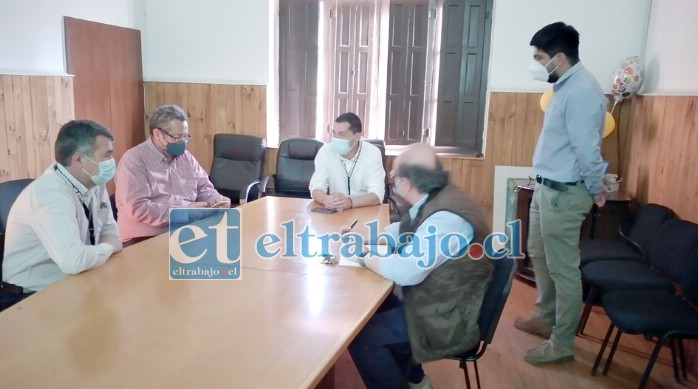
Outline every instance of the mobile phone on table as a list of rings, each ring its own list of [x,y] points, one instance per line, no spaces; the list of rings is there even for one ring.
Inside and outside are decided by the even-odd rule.
[[[338,211],[335,209],[333,209],[321,207],[317,207],[311,209],[312,212],[316,212],[320,213],[329,214],[335,213]]]

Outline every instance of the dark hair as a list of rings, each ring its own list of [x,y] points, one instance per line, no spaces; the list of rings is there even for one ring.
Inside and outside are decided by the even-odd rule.
[[[345,122],[350,124],[350,130],[353,134],[362,133],[362,123],[360,119],[356,114],[352,113],[345,113],[338,116],[335,120],[336,123],[343,123]]]
[[[530,45],[536,47],[546,53],[551,57],[561,52],[569,58],[572,65],[576,64],[579,60],[579,32],[571,26],[561,22],[557,22],[548,25],[536,32],[530,41]]]
[[[443,169],[441,163],[437,161],[437,167],[433,169],[429,169],[419,165],[413,164],[401,164],[398,168],[396,176],[406,178],[415,187],[421,192],[428,194],[442,189],[449,184],[449,173]]]
[[[169,126],[170,122],[173,120],[187,121],[187,115],[183,109],[176,105],[166,105],[158,107],[155,112],[154,111],[150,117],[149,124],[150,133],[152,134],[154,129],[157,128],[164,129]]]
[[[77,152],[93,157],[95,149],[96,137],[103,136],[108,138],[113,141],[114,139],[112,133],[105,127],[93,121],[87,120],[72,120],[62,126],[58,134],[55,145],[55,158],[57,162],[64,166],[70,166],[72,157]]]

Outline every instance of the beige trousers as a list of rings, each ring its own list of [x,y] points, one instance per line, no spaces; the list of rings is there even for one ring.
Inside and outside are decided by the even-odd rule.
[[[530,209],[528,245],[528,254],[534,267],[538,294],[536,305],[536,315],[553,326],[551,339],[556,346],[573,351],[582,300],[579,241],[581,225],[593,204],[593,198],[581,181],[575,186],[567,186],[568,190],[561,192],[540,184],[536,185]]]

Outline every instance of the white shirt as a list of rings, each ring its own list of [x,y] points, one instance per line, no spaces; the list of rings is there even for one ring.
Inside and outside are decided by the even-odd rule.
[[[374,193],[382,203],[385,193],[385,171],[380,150],[369,142],[361,141],[359,150],[353,159],[347,159],[335,152],[329,143],[322,146],[315,157],[315,171],[310,181],[309,188],[310,192],[319,189],[326,192],[329,188],[330,193],[338,192],[350,196],[356,196]],[[350,176],[351,192],[349,194],[348,180]]]
[[[423,221],[416,231],[413,240],[421,239],[422,255],[412,255],[408,256],[395,254],[382,258],[378,256],[369,256],[364,259],[365,265],[378,274],[400,286],[416,285],[422,282],[430,273],[453,257],[439,249],[431,252],[426,249],[428,240],[426,236],[436,236],[436,242],[441,242],[445,235],[455,233],[462,234],[467,242],[465,244],[472,242],[474,235],[474,229],[468,221],[453,212],[445,211],[437,211]],[[397,242],[399,235],[399,222],[392,224],[385,228],[385,232],[391,235]],[[463,242],[456,239],[449,239],[448,249],[450,253],[457,253],[463,247],[459,247]],[[428,197],[424,197],[410,208],[409,214],[413,221],[416,217],[419,209]],[[437,229],[435,233],[430,233],[427,228],[434,225]],[[398,297],[402,297],[400,289],[396,288],[395,293]]]
[[[113,246],[100,242],[102,236],[109,235],[119,237],[118,229],[112,213],[108,195],[105,185],[98,185],[88,190],[78,181],[60,164],[54,164],[45,171],[43,175],[33,182],[18,196],[9,213],[6,231],[4,259],[2,267],[3,280],[31,291],[38,291],[57,282],[68,274],[76,274],[103,264],[113,254]],[[89,221],[86,216],[81,202],[88,206],[92,214],[96,246],[90,244]]]

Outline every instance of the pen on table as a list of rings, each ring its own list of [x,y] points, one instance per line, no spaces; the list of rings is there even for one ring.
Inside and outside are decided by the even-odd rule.
[[[349,228],[349,230],[350,232],[357,223],[358,221],[358,219],[354,221]]]

